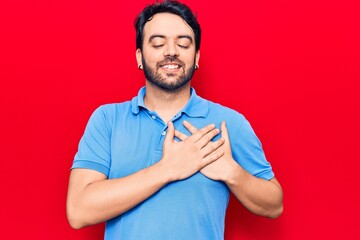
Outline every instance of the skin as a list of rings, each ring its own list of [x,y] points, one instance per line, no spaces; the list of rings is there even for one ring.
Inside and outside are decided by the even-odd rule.
[[[234,160],[232,155],[229,134],[226,127],[226,123],[222,121],[221,128],[221,137],[225,141],[221,148],[224,152],[224,155],[216,161],[201,169],[200,172],[209,178],[225,182],[231,191],[242,204],[250,211],[255,214],[272,218],[276,218],[280,216],[283,210],[283,204],[282,206],[283,196],[282,189],[279,182],[274,178],[269,181],[256,177],[250,174],[245,170]],[[185,120],[184,125],[192,134],[196,134],[199,131],[195,127]],[[185,140],[189,137],[176,130],[176,136],[181,140]]]
[[[70,175],[67,202],[67,215],[70,225],[76,229],[86,226],[106,221],[123,213],[150,197],[168,183],[186,178],[200,171],[211,179],[224,181],[243,205],[253,213],[273,218],[280,215],[282,211],[282,193],[280,185],[275,178],[270,181],[259,179],[249,174],[235,162],[231,155],[231,150],[227,130],[224,123],[221,128],[222,137],[214,142],[210,141],[220,132],[213,123],[198,130],[186,121],[184,125],[192,135],[188,136],[174,129],[174,124],[169,120],[184,107],[190,98],[190,81],[174,90],[167,90],[160,87],[146,79],[146,93],[144,102],[148,109],[157,112],[164,122],[168,122],[168,129],[163,148],[163,155],[160,161],[149,167],[123,178],[107,179],[104,174],[88,169],[73,169]],[[181,77],[187,74],[199,62],[200,52],[195,50],[194,34],[191,28],[178,16],[166,13],[155,14],[151,21],[147,22],[144,28],[144,35],[143,50],[137,49],[136,56],[138,65],[142,64],[144,59],[151,70],[160,77],[164,84],[172,85],[177,83]],[[159,67],[168,56],[175,57],[181,62],[181,67],[176,69]],[[175,135],[179,138],[180,142],[174,140]]]
[[[169,84],[173,84],[178,80],[180,76],[186,75],[195,64],[199,65],[200,51],[195,52],[195,42],[194,33],[191,28],[183,19],[173,14],[165,13],[155,14],[152,20],[145,25],[144,34],[143,50],[137,49],[136,54],[137,64],[142,65],[144,57],[148,66],[152,68],[165,79]],[[166,91],[146,80],[146,86],[147,90],[144,100],[145,105],[151,110],[157,112],[164,122],[168,122],[181,109],[185,106],[190,97],[190,81],[180,88],[173,91]],[[157,68],[157,64],[162,62],[168,56],[175,57],[185,64],[180,69],[172,70],[168,70],[161,68]]]

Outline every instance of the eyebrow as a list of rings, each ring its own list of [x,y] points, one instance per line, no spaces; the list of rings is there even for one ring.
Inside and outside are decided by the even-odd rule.
[[[149,39],[149,43],[150,42],[155,38],[161,38],[165,39],[166,38],[165,35],[157,34],[153,34],[155,35],[151,35]],[[180,35],[176,38],[180,39],[184,38],[188,39],[192,44],[193,40],[192,37],[188,35]]]
[[[192,44],[193,40],[192,37],[188,35],[180,35],[179,34],[178,39],[184,38],[188,39]]]
[[[149,39],[149,43],[150,42],[155,38],[165,38],[165,35],[155,34],[153,35],[151,35]]]

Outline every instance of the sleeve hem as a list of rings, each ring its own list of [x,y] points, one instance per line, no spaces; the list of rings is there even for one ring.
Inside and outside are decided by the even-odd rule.
[[[270,179],[274,178],[274,174],[273,171],[270,170],[270,171],[263,172],[259,174],[254,175],[259,178],[261,178],[267,180],[272,180]]]
[[[94,170],[99,172],[102,173],[108,177],[109,173],[109,168],[101,164],[94,162],[86,160],[75,160],[71,168],[71,169],[82,168]]]

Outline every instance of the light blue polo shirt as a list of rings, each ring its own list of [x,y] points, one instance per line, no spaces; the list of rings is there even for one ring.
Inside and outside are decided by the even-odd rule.
[[[185,240],[194,239],[215,240],[224,238],[224,221],[229,199],[229,189],[223,182],[211,180],[199,172],[186,179],[170,183],[149,198],[128,211],[106,223],[105,240],[141,240],[145,239],[168,240]],[[163,143],[168,127],[156,113],[146,108],[143,100],[147,89],[143,87],[131,101],[121,103],[104,105],[100,107],[92,114],[80,143],[72,168],[85,168],[98,171],[106,175],[110,179],[124,177],[152,165],[161,159]],[[185,119],[199,129],[211,123],[215,124],[219,128],[222,121],[226,121],[234,159],[246,170],[257,177],[269,180],[274,177],[270,164],[266,160],[261,144],[248,122],[242,115],[235,111],[197,96],[195,90],[191,88],[191,96],[187,104],[172,120],[176,129],[184,133],[189,134],[182,124]]]

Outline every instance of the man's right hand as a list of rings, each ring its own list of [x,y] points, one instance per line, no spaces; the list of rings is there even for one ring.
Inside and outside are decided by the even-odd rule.
[[[166,168],[166,172],[169,173],[169,181],[181,180],[191,176],[207,165],[222,157],[224,153],[220,146],[224,145],[224,139],[221,138],[214,142],[210,141],[221,132],[212,124],[208,125],[186,139],[186,140],[178,142],[174,139],[175,131],[173,123],[170,121],[168,124],[168,129],[166,137],[164,141],[162,158],[160,162]]]

